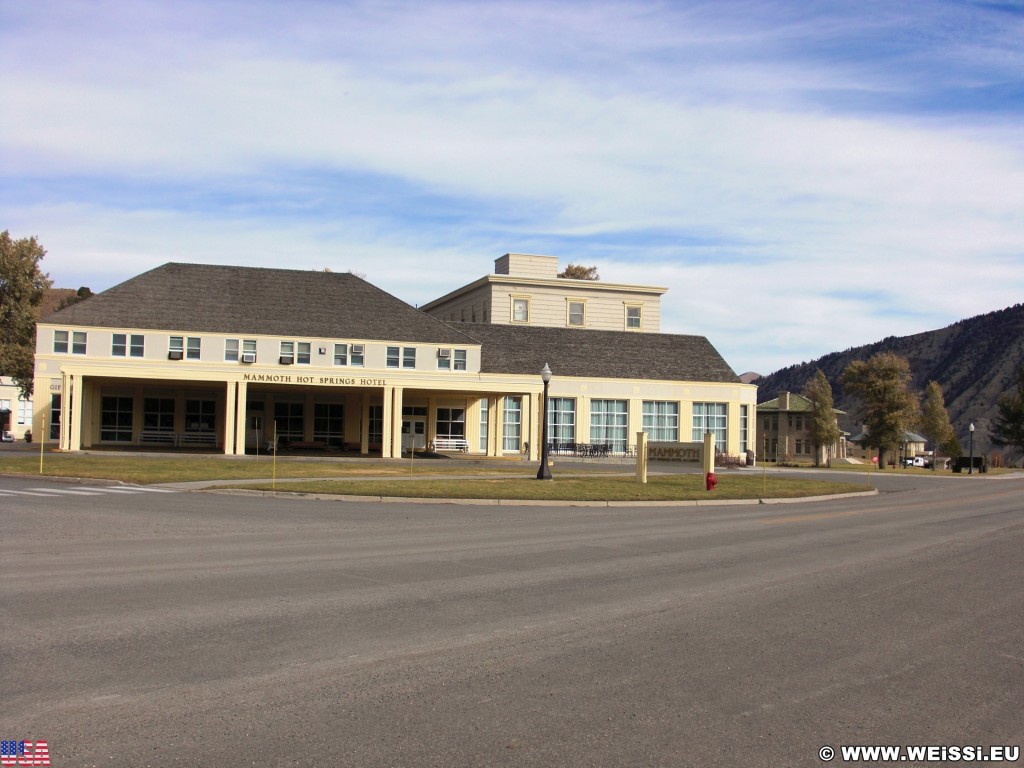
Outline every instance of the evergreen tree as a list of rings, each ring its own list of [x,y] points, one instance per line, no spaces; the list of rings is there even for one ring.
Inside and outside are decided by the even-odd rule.
[[[999,398],[997,402],[998,413],[989,433],[994,444],[1004,446],[1012,446],[1024,452],[1024,364],[1016,371],[1016,391],[1006,393]]]
[[[0,372],[13,378],[23,397],[27,398],[32,394],[34,373],[35,329],[40,305],[51,282],[39,265],[46,253],[35,237],[13,240],[5,229],[0,236]]]
[[[919,405],[917,396],[910,389],[911,374],[908,360],[893,353],[883,352],[876,354],[866,361],[858,360],[850,363],[844,371],[840,380],[845,390],[860,401],[860,414],[867,432],[867,445],[879,448],[879,468],[885,467],[885,452],[897,450],[906,433],[919,419]]]
[[[830,447],[839,439],[840,432],[835,416],[833,395],[831,386],[825,374],[821,369],[817,369],[816,374],[807,382],[803,393],[813,404],[811,423],[811,438],[815,448],[815,465],[820,467],[823,447],[828,455],[829,464],[831,459]]]
[[[963,455],[963,448],[954,431],[942,446],[942,453],[955,461],[955,460]]]
[[[920,428],[924,436],[932,443],[933,453],[933,469],[937,468],[940,450],[956,438],[944,401],[944,397],[942,389],[938,382],[933,380],[929,382],[922,405]]]

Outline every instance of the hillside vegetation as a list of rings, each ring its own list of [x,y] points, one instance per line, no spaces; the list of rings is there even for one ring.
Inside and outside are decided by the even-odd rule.
[[[759,402],[773,399],[782,391],[801,392],[818,367],[825,373],[833,388],[835,407],[848,413],[840,426],[853,433],[859,431],[857,403],[842,391],[839,378],[846,366],[854,360],[865,360],[879,352],[892,352],[908,359],[913,376],[913,387],[922,394],[929,381],[936,380],[941,385],[952,423],[966,450],[969,423],[975,423],[975,448],[978,453],[990,451],[989,428],[995,415],[997,397],[1014,388],[1014,373],[1024,362],[1024,303],[1012,307],[960,321],[945,328],[904,337],[888,337],[878,342],[829,354],[816,360],[787,367],[757,380]]]

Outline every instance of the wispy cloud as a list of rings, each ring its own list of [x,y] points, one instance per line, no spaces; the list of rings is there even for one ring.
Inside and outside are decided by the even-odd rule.
[[[735,368],[766,371],[880,336],[920,331],[1017,302],[1024,291],[1024,50],[1024,9],[1015,4],[940,2],[910,7],[886,2],[807,4],[748,2],[619,3],[329,2],[41,2],[0,2],[2,83],[0,227],[39,236],[48,248],[47,267],[60,284],[101,289],[166,260],[352,268],[409,302],[422,303],[489,270],[493,258],[509,250],[541,252],[599,266],[606,278],[665,285],[664,329],[707,334]]]

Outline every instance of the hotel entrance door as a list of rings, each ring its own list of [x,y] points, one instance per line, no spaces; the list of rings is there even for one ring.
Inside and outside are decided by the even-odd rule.
[[[426,450],[426,417],[408,416],[403,418],[402,429],[402,449],[403,453],[412,450]]]

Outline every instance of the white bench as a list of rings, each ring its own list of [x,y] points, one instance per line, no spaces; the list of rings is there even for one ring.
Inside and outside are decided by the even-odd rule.
[[[436,437],[434,441],[434,450],[439,451],[455,451],[468,452],[469,448],[468,443],[465,438],[454,437]]]
[[[137,440],[137,445],[150,444],[157,444],[177,446],[178,442],[178,438],[176,432],[155,430],[144,430],[139,433]]]
[[[216,433],[210,432],[186,431],[180,435],[180,445],[191,445],[216,446]]]

